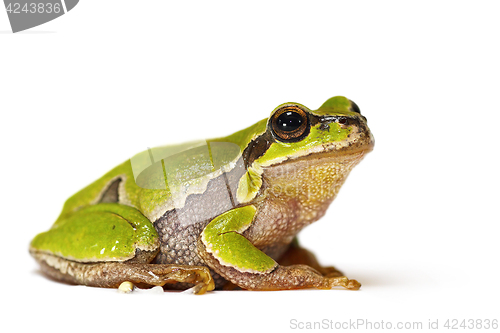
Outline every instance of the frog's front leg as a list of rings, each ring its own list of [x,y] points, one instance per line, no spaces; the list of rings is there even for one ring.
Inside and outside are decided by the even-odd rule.
[[[163,264],[150,264],[158,252],[160,245],[157,232],[150,221],[135,208],[114,203],[101,203],[81,209],[69,216],[58,220],[50,230],[35,237],[30,246],[30,253],[40,264],[43,273],[55,279],[68,283],[110,288],[118,288],[122,283],[127,282],[141,286],[162,286],[168,283],[185,282],[195,284],[193,291],[200,294],[214,289],[214,282],[207,267]]]
[[[252,290],[278,290],[312,288],[329,289],[338,286],[354,290],[359,289],[360,285],[356,280],[350,280],[344,276],[338,276],[334,277],[324,276],[312,267],[305,265],[282,266],[257,248],[241,234],[252,224],[256,211],[254,206],[250,205],[234,209],[219,216],[210,222],[201,234],[198,243],[198,249],[199,253],[206,263],[215,271],[231,282],[242,288]]]

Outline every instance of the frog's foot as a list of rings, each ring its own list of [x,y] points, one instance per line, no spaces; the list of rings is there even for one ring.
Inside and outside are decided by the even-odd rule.
[[[245,288],[253,290],[271,290],[294,289],[314,288],[321,289],[332,289],[336,287],[342,287],[351,290],[358,290],[361,286],[361,284],[355,280],[351,280],[344,276],[334,277],[326,277],[311,267],[304,265],[295,265],[291,266],[278,266],[275,270],[268,274],[247,276],[251,282]]]
[[[201,294],[214,289],[214,282],[208,268],[203,266],[172,265],[168,264],[128,263],[113,262],[95,263],[81,263],[69,260],[48,254],[37,253],[35,257],[40,264],[43,272],[54,279],[73,284],[81,284],[90,286],[110,288],[119,288],[125,281],[134,285],[157,286],[180,282],[194,284],[193,292],[197,294]],[[128,284],[124,284],[123,289],[134,288]]]
[[[302,265],[306,265],[312,267],[323,275],[327,277],[341,277],[345,275],[333,266],[321,266],[313,253],[306,249],[301,247],[296,239],[292,243],[288,249],[282,256],[278,262],[281,266]]]
[[[277,265],[273,270],[266,272],[254,272],[242,271],[234,267],[229,267],[221,264],[217,259],[206,256],[204,259],[218,273],[228,280],[244,289],[253,290],[283,290],[312,288],[323,289],[332,289],[336,287],[342,287],[351,290],[358,290],[362,285],[355,280],[351,280],[344,276],[334,276],[336,277],[325,276],[310,266],[304,265],[299,265],[285,266]]]

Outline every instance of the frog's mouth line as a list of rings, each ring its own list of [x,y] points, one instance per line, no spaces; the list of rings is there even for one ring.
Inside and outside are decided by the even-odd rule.
[[[312,153],[294,158],[292,157],[285,160],[279,165],[286,165],[294,163],[309,161],[312,163],[330,163],[330,161],[333,163],[346,162],[350,163],[356,161],[356,163],[362,160],[367,153],[372,150],[364,149],[359,149],[355,150],[351,150],[341,153],[339,151],[335,151],[320,153]],[[273,168],[273,165],[268,166]]]
[[[274,163],[267,165],[263,165],[263,167],[272,167],[278,165],[288,164],[308,160],[323,163],[329,160],[343,161],[347,162],[351,160],[362,159],[364,155],[372,151],[374,146],[374,141],[372,136],[370,135],[368,143],[356,144],[338,148],[337,144],[333,143],[322,145],[312,148],[304,154],[294,156],[290,156],[280,161],[275,161]],[[318,160],[325,160],[320,162]]]

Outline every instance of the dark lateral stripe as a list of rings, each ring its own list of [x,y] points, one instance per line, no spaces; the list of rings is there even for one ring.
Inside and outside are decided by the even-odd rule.
[[[248,169],[252,164],[255,160],[264,155],[264,154],[275,140],[269,128],[264,133],[249,143],[245,149],[242,154],[243,159],[245,164],[245,168]]]

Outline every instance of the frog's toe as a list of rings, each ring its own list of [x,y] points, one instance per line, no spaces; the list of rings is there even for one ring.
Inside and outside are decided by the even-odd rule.
[[[206,293],[207,291],[211,291],[215,289],[215,285],[213,280],[210,275],[209,280],[202,282],[196,285],[192,288],[194,294],[199,295]]]
[[[341,277],[331,277],[327,278],[328,280],[328,284],[330,288],[333,288],[338,286],[343,287],[349,290],[357,290],[362,286],[359,282],[355,280],[351,280],[344,276],[339,276]]]
[[[361,284],[356,280],[349,280],[347,284],[346,288],[350,290],[359,290],[361,286]]]
[[[199,295],[202,294],[206,293],[210,288],[207,284],[203,283],[200,283],[190,288],[183,291],[182,293]]]

